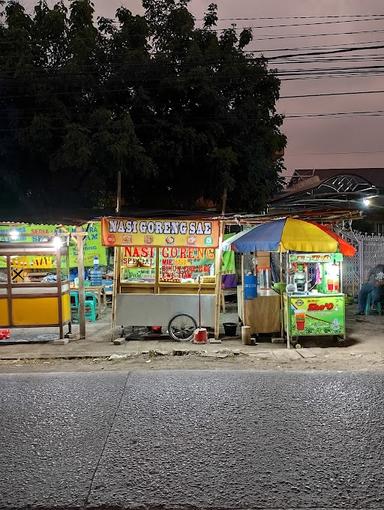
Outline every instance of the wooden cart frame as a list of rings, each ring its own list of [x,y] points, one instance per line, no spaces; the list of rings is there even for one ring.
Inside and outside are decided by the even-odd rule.
[[[68,250],[66,246],[55,246],[53,242],[45,243],[0,243],[0,255],[6,259],[6,271],[7,281],[0,284],[0,327],[11,328],[58,327],[60,339],[64,338],[64,326],[68,324],[68,332],[71,332],[70,307],[70,286],[68,280],[62,280],[62,274],[61,261],[64,256],[68,262]],[[56,281],[49,282],[13,283],[12,278],[12,258],[18,256],[51,256],[56,257],[56,266],[54,270],[56,275]],[[28,318],[34,316],[33,309],[40,310],[33,320]],[[46,313],[47,320],[38,319],[41,311],[41,317]]]

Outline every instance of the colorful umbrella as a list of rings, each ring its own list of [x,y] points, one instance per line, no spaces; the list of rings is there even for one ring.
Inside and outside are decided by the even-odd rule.
[[[242,235],[237,234],[223,243],[223,249],[227,250],[231,249],[241,253],[248,253],[258,251],[281,251],[310,252],[331,253],[340,252],[347,256],[351,256],[352,250],[354,255],[355,251],[354,248],[336,234],[325,227],[301,220],[289,218],[269,222],[255,227],[242,233]]]
[[[357,250],[354,246],[350,244],[333,231],[327,227],[316,223],[312,223],[316,226],[325,232],[332,237],[338,242],[339,246],[339,250],[344,256],[348,256],[351,257],[355,255]]]

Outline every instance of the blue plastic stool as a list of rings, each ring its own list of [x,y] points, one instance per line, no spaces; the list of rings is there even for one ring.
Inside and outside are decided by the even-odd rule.
[[[87,292],[85,294],[85,315],[86,319],[93,322],[97,320],[98,314],[98,302],[96,297],[93,293]]]
[[[374,304],[372,300],[372,292],[369,292],[367,297],[367,301],[365,311],[365,315],[370,315],[370,312],[371,314],[373,304]],[[375,304],[376,308],[378,314],[381,315],[383,314],[383,309],[382,304],[380,301]]]

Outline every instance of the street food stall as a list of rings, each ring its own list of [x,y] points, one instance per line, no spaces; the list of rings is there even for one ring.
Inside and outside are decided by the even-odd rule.
[[[286,273],[287,277],[286,290],[284,294],[284,329],[288,341],[294,346],[299,344],[299,337],[308,336],[332,336],[338,339],[345,339],[345,296],[341,291],[342,262],[343,258],[342,253],[288,253],[286,257],[287,267]]]
[[[57,238],[45,243],[0,243],[0,328],[59,327],[60,338],[64,338],[64,326],[68,325],[70,330],[70,291],[68,277],[68,250],[66,246],[62,246],[61,240]]]
[[[244,324],[250,325],[253,334],[281,331],[286,337],[287,346],[299,345],[298,338],[304,336],[331,336],[343,339],[345,335],[345,296],[342,292],[342,264],[343,256],[354,256],[355,248],[329,229],[321,225],[292,218],[285,218],[265,223],[238,234],[224,243],[223,249],[232,249],[243,254],[253,254],[253,266],[247,275],[242,269],[243,279],[240,300],[243,304],[240,316]],[[272,262],[266,263],[266,252],[278,254],[274,271],[274,277],[276,284],[272,286]],[[260,268],[258,264],[261,252],[263,261]]]
[[[123,327],[148,326],[157,326],[163,328],[175,340],[190,340],[197,327],[213,328],[215,323],[217,284],[216,272],[218,261],[216,250],[219,245],[219,222],[211,219],[148,219],[107,217],[102,220],[103,245],[115,248],[115,281],[114,290],[115,312],[115,323]]]

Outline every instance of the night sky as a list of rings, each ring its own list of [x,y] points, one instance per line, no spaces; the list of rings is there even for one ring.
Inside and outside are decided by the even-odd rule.
[[[285,158],[288,176],[296,168],[384,167],[384,149],[383,140],[384,116],[377,115],[377,110],[384,110],[382,105],[384,97],[384,67],[362,70],[363,67],[382,66],[384,57],[384,49],[379,48],[327,56],[315,55],[270,60],[270,66],[284,73],[278,110],[286,115],[284,130],[288,137],[288,145]],[[239,26],[264,27],[253,29],[255,39],[248,49],[262,51],[266,57],[318,51],[331,51],[343,48],[376,45],[384,45],[384,5],[382,0],[246,0],[217,0],[220,18],[257,18],[248,20],[219,20],[218,28],[223,28],[235,23]],[[97,15],[112,17],[117,8],[122,4],[134,12],[140,12],[141,0],[94,0]],[[211,0],[191,0],[191,9],[198,21]],[[337,96],[282,98],[289,96],[336,93],[343,93]],[[328,116],[340,112],[375,112],[374,117],[371,113]],[[344,92],[383,91],[379,93],[344,95]],[[27,8],[34,4],[34,0],[23,0]],[[372,15],[383,15],[381,19],[372,20]],[[323,115],[308,118],[308,114]],[[288,118],[298,114],[300,118]]]

